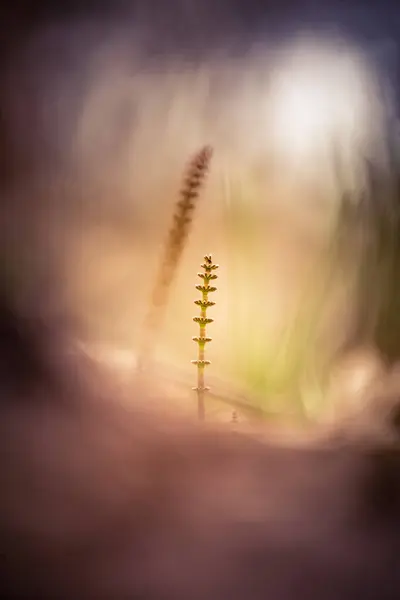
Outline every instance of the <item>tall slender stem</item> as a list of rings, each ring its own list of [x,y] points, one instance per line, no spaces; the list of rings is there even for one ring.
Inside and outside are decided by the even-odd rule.
[[[197,387],[192,388],[197,391],[198,407],[198,416],[199,420],[204,421],[205,417],[205,393],[209,388],[205,386],[205,367],[209,365],[210,361],[205,359],[205,347],[208,342],[212,341],[212,338],[207,337],[206,326],[214,321],[212,318],[207,317],[207,309],[216,304],[208,299],[209,293],[215,292],[217,288],[210,285],[210,281],[216,280],[218,276],[213,272],[219,267],[213,263],[211,255],[204,256],[204,263],[202,266],[204,273],[198,273],[198,277],[202,279],[202,284],[196,286],[196,289],[201,292],[202,296],[200,300],[196,300],[194,303],[200,307],[200,316],[193,317],[193,321],[199,324],[199,336],[192,338],[198,345],[198,359],[191,362],[197,366]]]

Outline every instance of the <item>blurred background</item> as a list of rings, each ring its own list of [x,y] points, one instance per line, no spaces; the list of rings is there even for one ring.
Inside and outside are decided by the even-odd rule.
[[[194,402],[189,387],[195,384],[193,337],[197,276],[204,254],[211,253],[220,267],[209,333],[214,340],[207,348],[210,380],[223,396],[239,397],[267,412],[316,419],[326,412],[335,395],[356,394],[377,373],[400,356],[398,177],[399,172],[398,73],[400,10],[394,2],[353,2],[273,1],[119,0],[112,2],[18,2],[1,9],[0,138],[2,205],[1,245],[4,280],[18,307],[26,312],[72,318],[81,343],[129,370],[134,368],[143,322],[187,162],[204,144],[212,144],[215,153],[176,278],[172,283],[164,324],[158,335],[155,357],[172,381],[183,382],[183,402]],[[43,289],[50,290],[43,305]]]

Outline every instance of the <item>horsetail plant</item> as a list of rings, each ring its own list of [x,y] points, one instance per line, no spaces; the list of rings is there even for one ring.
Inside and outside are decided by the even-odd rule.
[[[205,402],[204,398],[205,392],[209,390],[205,385],[205,367],[212,363],[205,359],[205,345],[213,340],[206,335],[206,326],[214,321],[212,318],[207,317],[207,309],[215,305],[215,302],[210,301],[208,298],[209,293],[215,292],[218,288],[210,285],[210,281],[216,280],[218,277],[214,272],[219,266],[213,263],[211,255],[205,255],[202,267],[204,272],[197,274],[202,280],[202,284],[197,285],[196,288],[202,295],[201,299],[195,301],[195,304],[200,307],[200,316],[193,317],[193,321],[199,324],[199,336],[193,337],[192,340],[198,344],[198,359],[190,361],[197,366],[197,386],[193,389],[197,392],[198,408],[198,416],[199,420],[203,421],[205,417]]]
[[[173,221],[169,230],[163,256],[153,290],[151,298],[149,311],[144,323],[144,332],[141,351],[139,355],[139,364],[142,369],[149,361],[153,352],[157,334],[161,328],[168,300],[169,292],[177,271],[180,260],[188,237],[202,186],[208,172],[213,152],[213,147],[206,145],[190,160],[173,216]]]

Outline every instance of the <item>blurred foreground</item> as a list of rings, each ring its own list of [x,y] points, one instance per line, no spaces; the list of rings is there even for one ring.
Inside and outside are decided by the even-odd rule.
[[[0,312],[0,555],[0,592],[3,598],[78,600],[120,600],[137,597],[145,600],[222,599],[236,600],[273,598],[277,600],[327,600],[363,598],[374,600],[397,600],[400,593],[398,559],[400,548],[399,426],[398,381],[395,374],[385,380],[366,410],[316,436],[280,435],[246,435],[215,425],[200,426],[194,419],[168,409],[169,394],[154,398],[153,391],[132,381],[129,390],[116,384],[107,371],[81,353],[71,352],[69,336],[50,321],[27,320],[5,309],[4,302]]]

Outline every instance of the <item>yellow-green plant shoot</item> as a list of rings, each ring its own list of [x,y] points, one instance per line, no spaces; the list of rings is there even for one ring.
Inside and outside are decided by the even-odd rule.
[[[206,344],[212,341],[212,338],[207,337],[206,326],[215,320],[207,316],[207,309],[215,305],[215,303],[209,300],[208,295],[218,289],[209,283],[219,278],[214,272],[219,266],[213,263],[211,255],[206,255],[202,267],[204,272],[198,273],[198,277],[202,280],[202,284],[196,286],[196,289],[201,292],[202,298],[195,301],[195,304],[200,307],[200,316],[194,316],[193,321],[199,324],[199,336],[193,337],[192,340],[198,344],[198,359],[190,361],[197,366],[197,386],[193,389],[197,392],[198,406],[198,417],[202,422],[205,418],[205,393],[209,388],[205,386],[205,369],[211,362],[205,359],[205,350]]]

